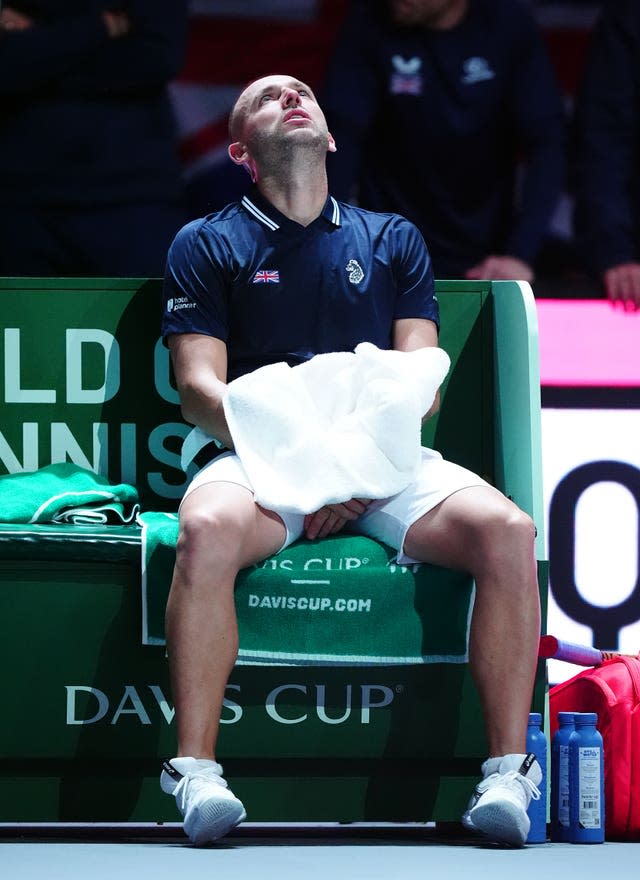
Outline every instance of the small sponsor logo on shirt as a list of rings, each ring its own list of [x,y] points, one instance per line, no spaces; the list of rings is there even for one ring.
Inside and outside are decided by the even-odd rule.
[[[493,79],[496,73],[491,69],[489,62],[484,57],[471,57],[464,62],[463,67],[463,71],[462,82],[466,84],[472,84]]]
[[[391,59],[393,67],[390,82],[390,94],[400,94],[421,95],[423,90],[423,78],[421,73],[422,61],[418,56],[407,59],[395,54]]]
[[[260,270],[255,273],[252,284],[261,283],[279,283],[280,281],[279,270]]]
[[[170,312],[185,309],[191,309],[196,308],[196,303],[192,302],[188,297],[176,297],[174,298],[170,298],[167,303],[167,310]]]
[[[355,259],[350,259],[345,269],[348,274],[349,281],[353,284],[358,284],[364,279],[364,272],[359,264]]]

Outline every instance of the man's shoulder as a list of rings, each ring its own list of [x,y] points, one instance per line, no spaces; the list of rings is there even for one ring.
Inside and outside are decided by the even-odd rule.
[[[372,211],[347,203],[339,203],[342,214],[341,221],[342,226],[352,235],[361,239],[367,239],[372,247],[395,250],[420,245],[422,236],[417,226],[401,214],[393,212]]]
[[[190,220],[180,229],[175,238],[174,243],[184,247],[201,238],[224,233],[235,225],[244,222],[246,216],[242,210],[239,202],[234,202],[216,212]]]
[[[197,233],[201,233],[209,231],[224,230],[226,226],[240,223],[246,220],[246,212],[242,210],[241,202],[237,201],[229,204],[217,211],[191,221],[185,228]]]
[[[240,230],[246,218],[238,203],[233,203],[214,213],[191,220],[178,231],[169,249],[168,260],[171,265],[186,260],[192,263],[201,259],[208,260],[214,257],[223,261],[233,250],[233,243],[241,239]]]
[[[537,29],[537,24],[531,8],[522,0],[474,0],[476,10],[481,12],[497,30],[500,35],[510,31],[516,33],[522,29]]]
[[[350,203],[339,202],[343,223],[358,223],[368,228],[378,228],[412,226],[413,224],[400,214],[393,212],[385,212],[368,210]]]

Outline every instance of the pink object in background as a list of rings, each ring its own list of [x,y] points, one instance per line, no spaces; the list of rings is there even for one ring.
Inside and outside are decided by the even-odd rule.
[[[542,300],[536,302],[539,330],[541,384],[545,386],[614,387],[640,386],[640,312],[624,311],[621,306],[614,306],[605,300]]]

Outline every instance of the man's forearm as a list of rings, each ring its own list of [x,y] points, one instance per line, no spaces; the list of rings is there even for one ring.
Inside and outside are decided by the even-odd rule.
[[[206,433],[216,438],[228,448],[233,450],[234,446],[223,408],[223,398],[226,391],[226,385],[221,382],[216,382],[215,388],[208,391],[181,388],[182,414],[186,421],[198,427]]]

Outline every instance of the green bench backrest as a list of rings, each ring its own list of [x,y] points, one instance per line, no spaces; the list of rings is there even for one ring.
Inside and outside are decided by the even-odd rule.
[[[0,306],[3,356],[0,360],[0,474],[34,470],[55,461],[69,460],[107,475],[113,481],[137,484],[144,509],[174,509],[187,481],[179,466],[179,447],[189,428],[182,422],[166,350],[159,341],[161,281],[128,279],[5,279],[0,279]],[[423,441],[438,448],[443,454],[493,479],[494,474],[492,357],[489,284],[465,283],[439,285],[442,317],[441,343],[453,360],[441,413],[425,427]]]

